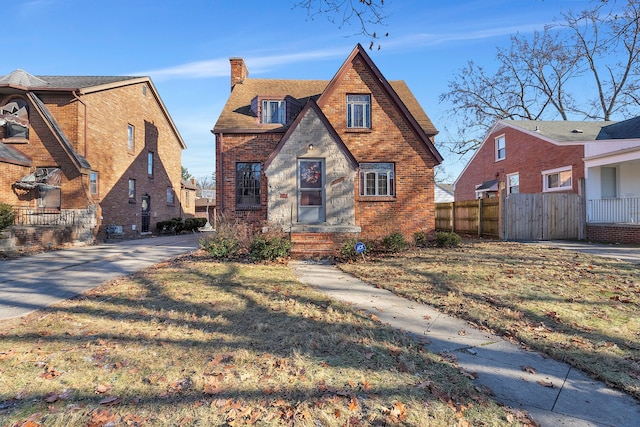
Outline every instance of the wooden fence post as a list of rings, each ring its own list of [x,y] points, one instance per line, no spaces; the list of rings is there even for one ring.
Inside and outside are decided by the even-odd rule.
[[[478,201],[478,227],[477,225],[478,231],[478,237],[482,237],[482,232],[483,212],[483,198],[479,198]]]

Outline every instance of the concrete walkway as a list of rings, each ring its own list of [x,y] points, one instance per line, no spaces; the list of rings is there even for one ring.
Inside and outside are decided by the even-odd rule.
[[[0,260],[0,320],[22,316],[83,293],[107,281],[117,277],[130,274],[172,257],[195,250],[199,247],[200,234],[184,234],[179,235],[120,241],[116,243],[83,246],[45,252],[10,260]]]
[[[526,410],[538,424],[544,427],[568,426],[572,427],[585,426],[636,427],[640,425],[640,404],[630,396],[612,389],[564,363],[560,363],[524,349],[500,338],[474,328],[464,321],[441,313],[430,307],[401,298],[390,292],[367,284],[341,271],[335,265],[307,262],[292,262],[291,266],[298,279],[335,299],[351,304],[354,308],[365,310],[377,316],[381,322],[427,340],[426,349],[436,353],[448,353],[456,356],[459,366],[463,369],[477,374],[476,383],[489,387],[495,395],[496,400],[511,407]],[[531,373],[526,371],[522,367],[531,367]],[[553,384],[549,387],[540,384]]]

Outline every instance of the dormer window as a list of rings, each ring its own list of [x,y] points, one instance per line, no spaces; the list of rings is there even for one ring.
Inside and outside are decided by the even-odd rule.
[[[263,124],[275,123],[286,124],[286,101],[282,100],[262,100],[261,113],[261,120]]]

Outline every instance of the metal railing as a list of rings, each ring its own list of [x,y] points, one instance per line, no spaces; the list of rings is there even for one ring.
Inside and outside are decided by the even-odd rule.
[[[14,224],[17,225],[32,225],[39,226],[62,225],[76,225],[76,212],[72,210],[66,210],[56,211],[28,208],[14,208],[15,217]]]
[[[611,198],[607,199],[597,199],[589,200],[587,208],[587,223],[613,223],[636,224],[640,224],[640,198]]]

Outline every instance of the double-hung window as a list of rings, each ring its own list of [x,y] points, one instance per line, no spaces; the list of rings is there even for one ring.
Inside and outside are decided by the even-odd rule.
[[[507,180],[508,194],[515,194],[519,193],[519,174],[517,173],[513,173],[515,174],[511,174],[507,175]]]
[[[505,136],[503,135],[496,138],[495,139],[495,160],[497,161],[502,160],[506,158],[506,143]]]
[[[130,203],[131,203],[135,202],[136,192],[136,180],[134,179],[129,179],[128,182],[128,198]]]
[[[395,196],[395,184],[394,163],[362,163],[360,166],[360,196]]]
[[[236,208],[253,208],[261,206],[261,164],[256,162],[249,163],[247,162],[236,163]]]
[[[128,125],[127,133],[128,131],[127,147],[128,151],[133,152],[135,147],[134,142],[134,126],[132,125]]]
[[[154,153],[152,152],[148,152],[148,160],[147,169],[148,175],[149,177],[153,177],[154,167]]]
[[[356,129],[360,128],[363,129],[367,129],[371,128],[371,95],[347,95],[347,128]]]
[[[557,191],[568,190],[572,189],[572,167],[565,167],[552,170],[544,171],[542,172],[543,178],[543,191]]]
[[[89,185],[90,193],[93,197],[94,196],[98,194],[98,172],[94,171],[91,171],[89,177]]]
[[[262,123],[275,123],[286,124],[286,102],[283,100],[262,100]]]
[[[175,199],[174,192],[172,187],[167,187],[166,194],[167,205],[172,205],[175,203]]]

